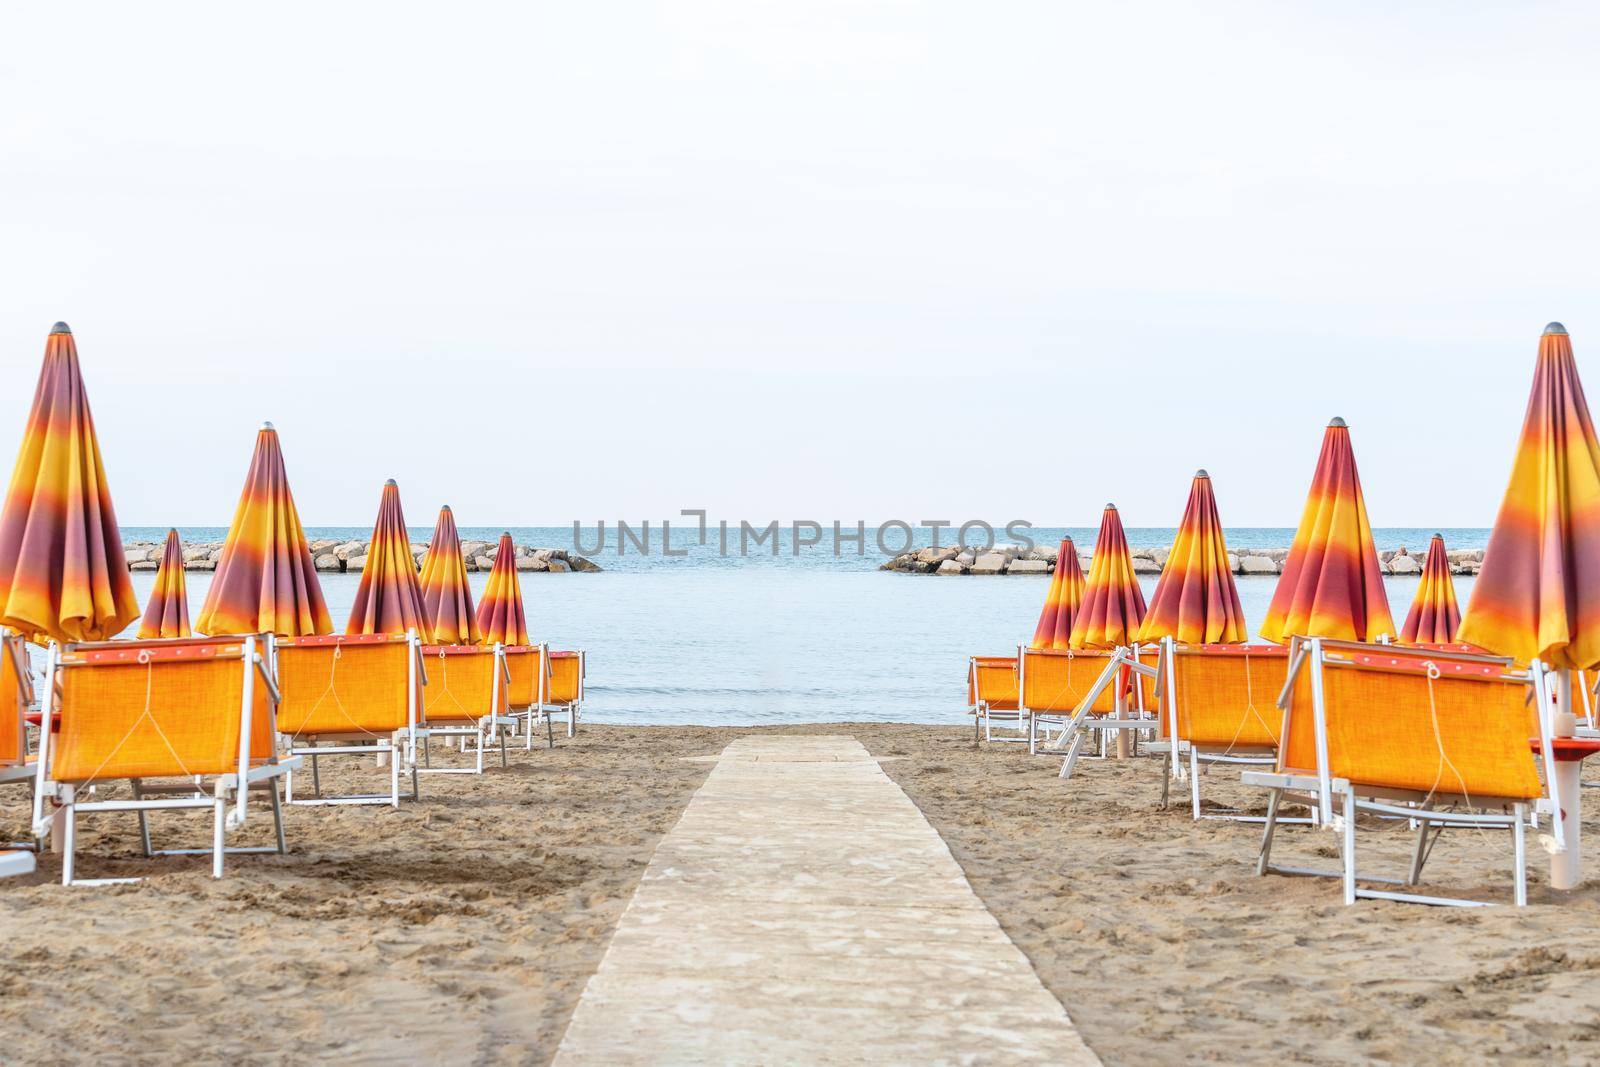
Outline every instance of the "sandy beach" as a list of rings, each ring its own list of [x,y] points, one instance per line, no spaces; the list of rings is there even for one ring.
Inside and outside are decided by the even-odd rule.
[[[51,857],[38,875],[0,885],[0,912],[10,961],[0,981],[0,1023],[16,1061],[101,1059],[113,1048],[130,1063],[225,1057],[244,1063],[338,1057],[347,1061],[547,1063],[652,850],[709,771],[705,757],[751,729],[589,727],[551,752],[512,750],[511,767],[484,775],[424,777],[425,802],[391,809],[297,808],[287,815],[290,856],[235,857],[223,882],[207,878],[204,859],[140,860],[131,816],[85,820],[81,861],[85,876],[154,874],[139,886],[62,890]],[[1590,987],[1600,966],[1600,885],[1555,902],[1538,855],[1531,866],[1531,908],[1461,911],[1372,902],[1344,909],[1331,881],[1253,877],[1256,828],[1220,822],[1192,823],[1184,809],[1159,810],[1159,765],[1145,760],[1088,764],[1070,784],[1054,778],[1054,760],[1030,758],[1012,746],[977,746],[963,727],[828,724],[776,732],[849,733],[866,745],[939,830],[974,887],[1105,1062],[1416,1062],[1582,1062],[1599,1054]],[[1499,898],[1510,890],[1504,839],[1459,832],[1439,844],[1429,867],[1435,889]],[[1410,839],[1400,827],[1363,835],[1362,849],[1375,864],[1402,865]],[[1300,830],[1282,839],[1285,859],[1332,858],[1332,837]],[[202,833],[197,820],[173,816],[157,823],[158,844]],[[0,795],[0,826],[15,835],[23,820],[20,790]],[[1207,789],[1218,802],[1260,804],[1219,773]],[[372,769],[327,773],[331,786],[349,787]],[[271,821],[263,812],[250,836],[265,844]]]

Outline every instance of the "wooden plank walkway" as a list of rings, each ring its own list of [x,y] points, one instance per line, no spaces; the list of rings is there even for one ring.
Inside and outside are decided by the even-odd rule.
[[[556,1057],[556,1064],[707,1063],[1097,1063],[1062,1008],[974,893],[939,835],[860,743],[848,736],[775,736],[742,738],[729,745],[673,830],[663,838],[572,1018]]]

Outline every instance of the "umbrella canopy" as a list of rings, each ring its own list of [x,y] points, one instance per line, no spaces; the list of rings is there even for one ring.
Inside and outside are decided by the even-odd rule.
[[[1531,395],[1508,486],[1457,639],[1523,662],[1537,658],[1559,669],[1591,669],[1600,663],[1600,448],[1575,364],[1569,335],[1559,323],[1550,323],[1541,337]]]
[[[481,642],[486,644],[525,645],[530,643],[518,575],[515,566],[515,545],[507,531],[499,539],[496,557],[479,604],[477,619]]]
[[[1082,603],[1074,620],[1069,641],[1071,649],[1112,648],[1132,644],[1143,620],[1146,605],[1134,571],[1131,556],[1117,509],[1109,503],[1105,510],[1085,586]]]
[[[1418,590],[1399,634],[1399,641],[1411,644],[1450,644],[1456,641],[1461,619],[1443,537],[1436,533],[1431,540]]]
[[[385,483],[377,517],[346,630],[347,634],[403,634],[415,629],[425,642],[433,640],[423,607],[422,592],[403,514],[397,483],[392,478]]]
[[[0,514],[0,622],[37,642],[110,639],[139,615],[73,338],[66,323],[56,323],[48,337],[42,367],[9,489]]]
[[[421,570],[420,581],[424,615],[432,641],[441,644],[477,644],[480,637],[462,549],[451,509],[447,505],[442,507]]]
[[[1292,636],[1321,637],[1368,642],[1395,632],[1347,427],[1343,419],[1335,418],[1328,425],[1305,509],[1260,632],[1265,639],[1284,644]]]
[[[1202,469],[1196,473],[1183,517],[1138,636],[1139,641],[1153,642],[1169,636],[1186,643],[1241,643],[1250,639],[1227,553],[1225,538],[1208,473]]]
[[[1069,641],[1075,617],[1082,602],[1085,580],[1073,541],[1069,538],[1062,538],[1058,548],[1058,555],[1051,581],[1030,648],[1037,650],[1064,650],[1069,648]]]
[[[146,606],[137,635],[141,639],[191,637],[187,600],[185,574],[181,543],[176,529],[171,529],[168,533],[152,592]]]
[[[319,585],[308,544],[290,490],[278,435],[270,422],[264,423],[258,435],[250,467],[208,594],[194,626],[198,632],[209,635],[267,632],[289,637],[329,634],[334,629]]]

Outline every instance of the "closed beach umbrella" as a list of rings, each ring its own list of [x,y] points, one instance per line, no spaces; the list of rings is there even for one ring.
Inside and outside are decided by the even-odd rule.
[[[451,509],[447,505],[442,507],[421,569],[420,582],[424,615],[432,641],[441,644],[474,644],[478,642],[479,632],[462,549]]]
[[[1441,534],[1435,534],[1431,539],[1419,587],[1399,635],[1399,641],[1412,644],[1450,644],[1456,641],[1461,620],[1444,541]]]
[[[1569,335],[1559,323],[1551,323],[1541,337],[1531,395],[1508,486],[1457,639],[1525,663],[1535,658],[1557,668],[1587,670],[1600,664],[1600,448],[1576,367]]]
[[[1225,538],[1208,472],[1201,470],[1196,473],[1183,517],[1137,638],[1151,643],[1168,636],[1185,643],[1242,643],[1250,637],[1227,554]]]
[[[1085,581],[1074,544],[1070,538],[1063,538],[1060,543],[1053,575],[1030,648],[1037,650],[1064,650],[1069,648],[1069,642],[1074,620],[1082,599]]]
[[[330,634],[333,628],[321,591],[306,538],[290,490],[278,435],[269,421],[259,431],[248,475],[207,595],[194,629],[208,635],[269,632],[288,637]]]
[[[61,641],[105,640],[119,633],[139,615],[71,330],[58,322],[48,337],[40,376],[0,519],[0,622],[40,644],[51,638]]]
[[[1109,503],[1105,509],[1084,590],[1083,598],[1073,623],[1069,643],[1071,649],[1108,649],[1132,644],[1140,628],[1147,607],[1134,571],[1131,556],[1117,509]]]
[[[518,575],[515,565],[515,546],[507,531],[499,539],[496,557],[479,604],[477,618],[481,642],[485,644],[526,645],[530,643]]]
[[[401,505],[397,483],[391,478],[384,486],[378,514],[346,630],[346,634],[403,634],[415,629],[424,641],[432,641],[432,634],[426,624],[420,584]]]
[[[1337,417],[1329,423],[1305,508],[1260,633],[1265,639],[1284,644],[1294,635],[1368,642],[1395,632],[1348,431],[1344,420]]]
[[[171,529],[168,533],[153,589],[147,604],[137,635],[139,639],[180,638],[191,636],[187,599],[185,574],[181,543],[176,529]]]

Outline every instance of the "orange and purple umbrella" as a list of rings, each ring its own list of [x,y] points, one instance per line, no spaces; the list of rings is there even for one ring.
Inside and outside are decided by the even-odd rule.
[[[421,570],[420,581],[424,615],[432,643],[459,645],[479,643],[479,632],[465,562],[457,529],[450,506],[442,506]]]
[[[1227,553],[1226,542],[1209,475],[1202,469],[1194,477],[1186,508],[1138,635],[1140,642],[1153,642],[1169,636],[1181,642],[1196,644],[1241,643],[1250,638]]]
[[[425,643],[434,640],[423,607],[422,592],[403,514],[397,483],[391,478],[385,483],[375,524],[346,630],[346,634],[404,634],[414,629]]]
[[[1347,427],[1343,419],[1335,418],[1328,425],[1302,518],[1260,632],[1266,640],[1285,644],[1293,635],[1368,642],[1395,631]]]
[[[518,574],[515,565],[516,550],[510,535],[507,531],[499,539],[495,560],[479,602],[477,621],[482,643],[517,646],[530,644]]]
[[[1086,580],[1082,602],[1074,620],[1069,642],[1072,649],[1109,649],[1133,644],[1144,617],[1146,606],[1133,566],[1131,555],[1117,510],[1114,505],[1107,504]]]
[[[163,554],[137,635],[139,639],[183,638],[191,636],[187,599],[185,574],[181,543],[176,529],[170,529],[165,542]]]
[[[56,323],[48,337],[41,372],[0,520],[0,622],[36,642],[102,640],[114,637],[140,615],[128,569],[72,333],[65,323]]]
[[[1541,337],[1531,394],[1508,485],[1457,639],[1524,663],[1537,658],[1558,669],[1589,670],[1600,664],[1600,448],[1575,363],[1569,335],[1559,323],[1550,323]]]
[[[1443,536],[1436,533],[1431,539],[1419,586],[1399,635],[1399,641],[1410,644],[1450,644],[1456,642],[1461,619]]]
[[[331,633],[333,626],[320,588],[308,544],[290,490],[278,435],[270,421],[259,431],[250,467],[208,594],[194,626],[198,632],[209,635],[269,632],[288,637],[313,636]]]
[[[1069,643],[1075,617],[1082,601],[1085,580],[1074,544],[1070,538],[1063,538],[1060,543],[1056,562],[1045,602],[1029,647],[1036,650],[1065,650],[1071,647]]]

